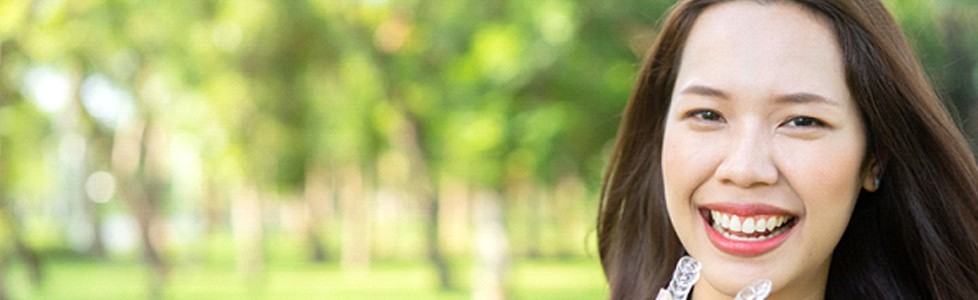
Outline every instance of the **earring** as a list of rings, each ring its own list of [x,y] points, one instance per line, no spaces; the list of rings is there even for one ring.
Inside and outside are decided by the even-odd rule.
[[[875,177],[873,180],[873,183],[874,189],[878,189],[881,183],[881,179],[879,177]]]

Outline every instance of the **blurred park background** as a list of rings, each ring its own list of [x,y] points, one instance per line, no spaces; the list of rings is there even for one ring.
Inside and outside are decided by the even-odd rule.
[[[21,299],[469,299],[605,299],[606,289],[596,251],[594,229],[600,179],[623,107],[661,15],[674,1],[522,0],[488,1],[378,0],[0,0],[0,298]],[[977,136],[976,99],[978,48],[978,3],[972,0],[886,0],[907,32],[941,94],[954,106],[970,136]]]

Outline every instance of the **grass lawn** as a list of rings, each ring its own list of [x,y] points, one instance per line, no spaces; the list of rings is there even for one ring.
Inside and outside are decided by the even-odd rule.
[[[370,269],[357,272],[344,272],[337,264],[273,263],[266,265],[265,276],[260,280],[248,282],[238,272],[233,264],[186,264],[173,266],[164,294],[164,299],[437,299],[469,299],[472,285],[469,266],[458,264],[455,269],[456,281],[460,287],[456,292],[437,292],[435,273],[422,262],[375,262]],[[29,284],[25,271],[20,264],[15,264],[6,276],[11,299],[146,299],[148,272],[136,261],[97,261],[75,258],[50,258],[45,263],[45,281],[37,288]],[[508,273],[509,293],[511,299],[605,299],[607,290],[597,259],[578,258],[570,260],[514,261]]]

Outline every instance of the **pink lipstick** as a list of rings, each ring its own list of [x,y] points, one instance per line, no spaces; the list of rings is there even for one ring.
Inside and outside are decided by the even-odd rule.
[[[701,211],[706,227],[706,232],[712,244],[723,252],[738,256],[751,257],[758,256],[773,250],[782,244],[788,237],[797,221],[797,217],[784,210],[772,206],[757,204],[712,204],[702,207]]]

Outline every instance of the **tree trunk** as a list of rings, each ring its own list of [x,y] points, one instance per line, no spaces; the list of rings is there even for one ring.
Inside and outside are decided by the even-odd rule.
[[[543,255],[542,244],[544,240],[543,229],[544,224],[548,217],[546,213],[547,203],[551,198],[546,187],[539,184],[533,184],[532,190],[534,196],[530,199],[526,199],[529,206],[529,212],[530,216],[528,219],[529,222],[527,230],[529,235],[528,252],[529,259],[540,259]]]
[[[418,197],[425,212],[424,217],[427,256],[438,275],[439,285],[440,290],[454,290],[453,278],[450,266],[445,257],[441,248],[439,229],[439,220],[440,202],[436,188],[436,183],[428,165],[429,160],[426,155],[422,146],[424,142],[422,125],[418,119],[405,110],[401,113],[405,116],[405,122],[401,136],[401,143],[410,160],[411,178],[410,182],[413,196]]]
[[[123,193],[122,197],[126,202],[137,222],[143,259],[147,266],[149,277],[149,293],[148,298],[155,299],[162,299],[162,289],[165,283],[168,267],[162,255],[159,251],[160,246],[161,228],[153,202],[157,202],[158,193],[148,191],[146,186],[137,180],[128,180],[122,184],[127,187],[122,189]]]
[[[476,195],[475,202],[476,206],[474,219],[476,224],[476,265],[473,276],[473,292],[472,299],[479,300],[499,300],[506,299],[505,276],[508,265],[508,245],[503,216],[503,210],[501,206],[499,197],[493,192],[482,192]]]
[[[4,276],[0,280],[0,300],[5,300],[9,298],[8,293],[7,283],[6,276],[9,268],[10,260],[10,256],[4,253],[0,252],[0,275]]]
[[[342,238],[341,259],[342,268],[346,271],[362,271],[368,269],[370,265],[371,255],[370,247],[371,235],[368,204],[363,175],[357,167],[347,167],[342,173],[341,194],[340,199],[341,203],[342,227],[343,234]]]
[[[439,286],[441,290],[454,290],[451,269],[444,256],[439,238],[439,209],[440,205],[437,190],[437,181],[429,168],[430,156],[424,149],[425,141],[425,129],[419,117],[410,111],[404,102],[396,83],[388,76],[384,76],[386,95],[404,118],[402,131],[399,137],[392,137],[391,139],[402,146],[410,161],[411,177],[410,183],[411,194],[419,200],[421,208],[425,210],[424,219],[426,246],[426,250],[429,261],[436,270],[439,280]],[[387,56],[375,51],[371,53],[378,61],[386,62]],[[363,37],[371,36],[365,29],[356,32]]]
[[[91,201],[85,201],[85,206],[86,214],[89,219],[88,221],[91,225],[92,229],[91,246],[89,252],[91,256],[100,259],[104,259],[106,253],[103,241],[102,230],[102,214],[98,203]]]
[[[163,242],[162,224],[159,215],[159,206],[162,202],[162,187],[159,171],[161,149],[160,132],[152,127],[152,123],[148,120],[144,122],[133,122],[129,127],[118,130],[112,154],[113,174],[120,182],[121,197],[127,204],[139,227],[140,241],[144,261],[147,265],[149,276],[149,299],[162,299],[162,292],[168,270],[167,263],[160,252]]]
[[[28,246],[24,240],[17,217],[13,210],[15,205],[5,194],[5,192],[0,192],[0,211],[2,211],[0,218],[4,224],[2,227],[9,231],[10,240],[6,241],[0,243],[12,242],[12,245],[3,245],[4,247],[9,246],[13,246],[14,253],[26,267],[30,281],[35,286],[39,286],[43,278],[42,265],[41,260],[37,253]],[[0,285],[6,279],[4,271],[0,269]],[[0,259],[6,259],[7,253],[0,253]],[[0,166],[0,174],[5,174],[3,166]]]
[[[60,192],[58,199],[64,202],[65,214],[63,220],[63,225],[70,244],[75,251],[86,253],[91,253],[91,248],[93,244],[94,230],[88,215],[85,190],[85,183],[87,168],[88,129],[87,116],[81,103],[80,93],[83,74],[81,68],[75,67],[68,71],[69,89],[67,99],[59,99],[68,102],[57,112],[58,116],[53,121],[59,141],[59,152]]]
[[[319,169],[312,166],[307,166],[307,172],[306,181],[304,185],[303,198],[306,216],[306,221],[303,225],[304,235],[309,248],[310,258],[313,262],[324,262],[328,260],[330,255],[327,249],[323,244],[322,235],[322,230],[323,220],[328,214],[328,207],[326,202],[330,197],[330,192],[327,179],[324,172],[318,171]]]
[[[211,174],[205,174],[208,178],[205,185],[205,190],[203,194],[203,213],[205,232],[208,236],[216,233],[224,227],[223,225],[226,218],[225,212],[227,203],[221,200],[227,195],[223,189],[218,187],[218,184]]]
[[[325,174],[317,170],[313,165],[305,167],[306,173],[301,195],[288,195],[281,216],[281,221],[288,232],[301,238],[310,262],[319,263],[326,261],[328,253],[323,244],[322,233],[323,218],[328,209],[325,202],[331,197]]]
[[[576,176],[565,176],[559,180],[555,188],[553,200],[554,202],[554,218],[557,225],[558,248],[557,251],[557,257],[566,259],[572,257],[575,251],[583,248],[584,244],[584,233],[586,230],[586,226],[582,224],[582,210],[576,205],[585,200],[587,190],[582,181]]]
[[[439,243],[445,257],[464,255],[468,255],[468,251],[472,248],[471,211],[471,198],[468,187],[463,183],[456,180],[446,179],[441,181],[439,187],[438,200],[440,204],[438,205],[439,213],[437,224],[437,231]]]
[[[88,180],[91,178],[92,172],[88,172],[85,183],[86,192],[91,188],[100,189],[107,189],[109,192],[102,195],[86,193],[87,197],[84,206],[88,220],[92,228],[91,246],[89,252],[91,256],[101,259],[105,259],[106,251],[103,241],[103,234],[102,234],[103,222],[102,204],[96,201],[112,199],[118,188],[117,183],[112,186],[96,186],[90,187]],[[103,130],[94,125],[94,120],[88,119],[93,123],[89,127],[88,134],[87,167],[88,170],[106,171],[111,169],[110,163],[108,155],[111,151],[112,145],[111,137]],[[105,199],[94,199],[93,197],[108,197]]]
[[[236,254],[239,272],[248,284],[257,284],[262,282],[264,269],[263,225],[262,208],[258,188],[252,183],[241,188],[231,201],[232,230],[236,246]]]

